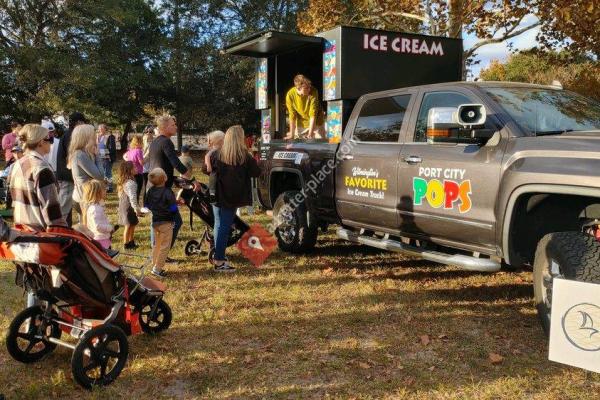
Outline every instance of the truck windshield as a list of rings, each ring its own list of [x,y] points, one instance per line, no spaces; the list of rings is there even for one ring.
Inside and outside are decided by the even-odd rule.
[[[502,88],[496,87],[484,89],[488,94],[503,107],[506,112],[525,130],[532,135],[553,135],[571,131],[600,130],[600,103],[569,91],[554,89],[524,88]]]

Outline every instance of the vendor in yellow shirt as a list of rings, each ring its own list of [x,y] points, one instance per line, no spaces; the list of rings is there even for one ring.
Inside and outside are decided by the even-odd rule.
[[[296,130],[300,131],[298,136],[305,136],[310,139],[321,138],[325,136],[323,111],[322,111],[317,89],[312,86],[312,82],[303,75],[296,75],[294,79],[294,87],[289,90],[286,95],[286,105],[288,112],[290,125],[290,129],[285,139],[293,139],[296,135]]]

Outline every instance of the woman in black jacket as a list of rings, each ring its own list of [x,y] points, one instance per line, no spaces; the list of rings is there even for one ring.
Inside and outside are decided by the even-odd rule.
[[[226,132],[222,149],[211,151],[209,155],[210,163],[202,168],[206,174],[216,173],[216,204],[212,205],[215,218],[214,230],[215,242],[215,261],[214,270],[220,272],[232,272],[236,269],[226,260],[225,252],[231,231],[231,227],[237,208],[252,205],[252,191],[251,178],[260,176],[260,170],[256,161],[251,155],[246,147],[244,131],[241,126],[237,125],[229,128]]]

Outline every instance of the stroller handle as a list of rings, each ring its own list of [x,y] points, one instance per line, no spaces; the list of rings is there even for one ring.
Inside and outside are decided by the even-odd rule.
[[[70,243],[71,239],[67,238],[59,237],[48,237],[26,236],[19,236],[10,242],[13,243],[49,243],[66,244]]]

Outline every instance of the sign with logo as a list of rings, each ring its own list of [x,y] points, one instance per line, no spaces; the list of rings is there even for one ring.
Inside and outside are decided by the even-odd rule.
[[[253,224],[248,231],[244,233],[244,234],[237,243],[238,248],[244,257],[251,261],[256,267],[261,266],[275,248],[277,244],[275,237],[259,224]]]
[[[471,196],[472,192],[471,180],[465,178],[466,170],[462,169],[450,168],[419,167],[419,177],[413,177],[414,206],[421,206],[427,203],[433,208],[443,208],[447,210],[459,209],[460,213],[465,213],[471,210],[472,206]]]
[[[552,307],[549,353],[549,360],[573,366],[600,373],[600,284],[573,281],[557,278],[553,280]]]
[[[388,190],[388,180],[384,177],[380,177],[380,170],[372,168],[367,169],[356,166],[352,168],[352,176],[344,176],[344,185],[346,186],[347,194],[351,196],[361,197],[379,200],[384,200],[386,191]]]

